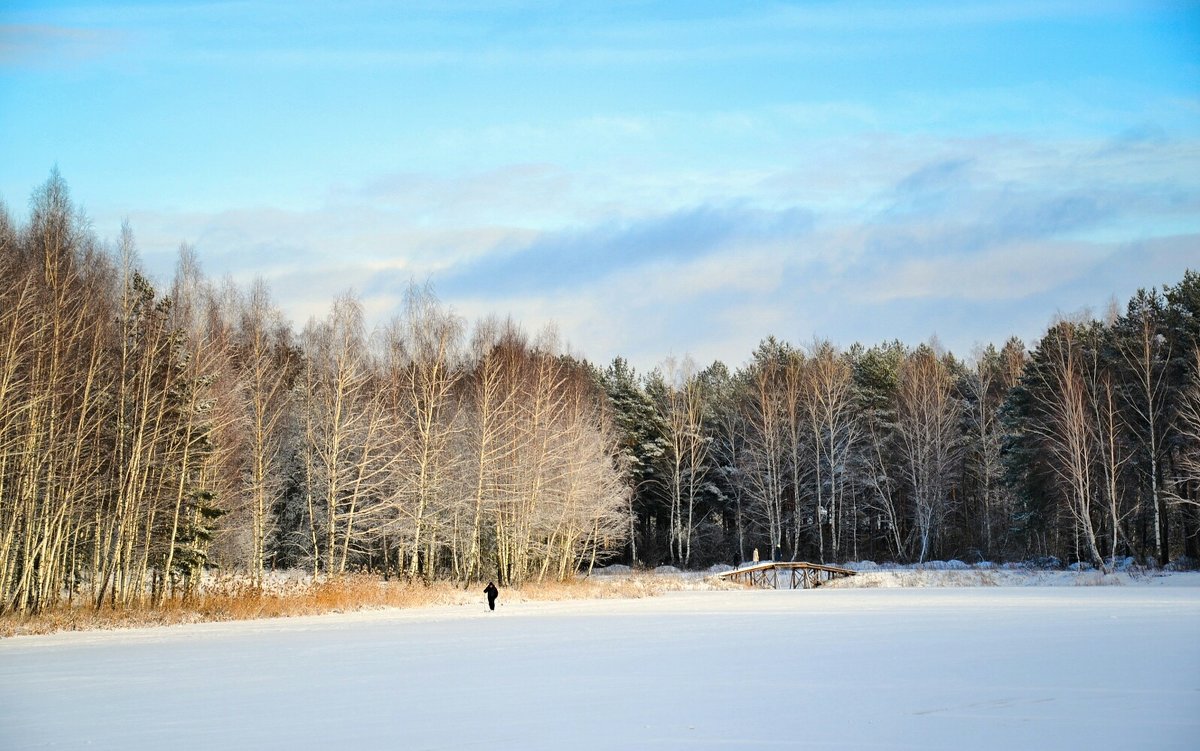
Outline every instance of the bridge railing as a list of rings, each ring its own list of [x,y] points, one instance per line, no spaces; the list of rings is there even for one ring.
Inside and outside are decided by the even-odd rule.
[[[840,567],[806,562],[782,562],[769,561],[719,573],[717,578],[748,583],[753,586],[778,589],[781,581],[780,571],[787,572],[786,582],[789,589],[802,589],[815,588],[835,578],[855,575],[854,571]]]

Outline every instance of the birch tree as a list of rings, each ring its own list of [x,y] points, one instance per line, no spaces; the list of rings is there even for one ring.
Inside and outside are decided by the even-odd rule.
[[[652,381],[651,395],[655,400],[660,422],[664,427],[664,451],[660,461],[659,481],[664,485],[663,490],[670,500],[670,536],[672,560],[687,566],[691,559],[692,540],[696,527],[696,508],[707,479],[710,442],[705,432],[705,424],[708,418],[708,406],[703,384],[690,357],[685,357],[681,362],[668,357],[660,375]]]
[[[373,383],[360,306],[356,298],[346,294],[336,301],[326,322],[310,322],[303,335],[306,359],[296,386],[303,423],[303,469],[310,549],[315,573],[341,574],[353,545],[357,542],[355,524],[364,504],[370,501],[375,483],[383,479],[376,463],[387,451],[387,439],[382,429],[381,410]]]
[[[97,250],[85,229],[86,221],[75,212],[64,181],[56,170],[31,199],[32,215],[26,231],[18,233],[4,212],[0,227],[0,332],[3,343],[0,371],[0,611],[35,612],[56,601],[64,586],[73,595],[81,552],[79,531],[97,517],[103,485],[100,446],[108,415],[106,354],[111,335],[111,267]]]
[[[954,392],[954,382],[946,365],[929,345],[923,345],[912,352],[901,365],[898,384],[896,429],[904,476],[909,494],[917,543],[917,559],[924,562],[933,550],[943,522],[950,509],[961,448],[958,436],[958,424],[961,413],[960,403]]]
[[[1016,384],[1027,362],[1023,343],[1014,338],[1005,343],[1000,351],[990,344],[977,354],[972,367],[964,380],[967,434],[966,474],[971,480],[972,503],[968,509],[967,523],[981,555],[988,561],[1010,546],[1009,536],[1015,505],[1011,491],[1004,483],[1003,443],[1004,433],[1001,410],[1005,397]]]
[[[776,340],[769,338],[760,344],[749,370],[743,403],[748,430],[742,470],[748,478],[747,486],[748,494],[757,508],[765,518],[772,558],[782,553],[785,524],[784,487],[786,480],[786,428],[783,401],[780,395],[782,348]]]
[[[1171,358],[1171,341],[1165,336],[1164,303],[1157,291],[1139,290],[1129,303],[1126,313],[1115,322],[1112,331],[1112,338],[1126,383],[1121,388],[1125,410],[1130,416],[1130,425],[1136,432],[1140,473],[1150,518],[1155,557],[1161,565],[1170,561],[1168,518],[1165,494],[1162,487],[1163,465],[1170,428],[1168,364]]]
[[[442,308],[430,289],[413,286],[406,291],[404,316],[392,323],[386,335],[389,381],[396,392],[406,436],[397,445],[399,466],[406,479],[399,485],[400,505],[407,529],[407,573],[411,578],[423,573],[428,579],[433,577],[443,529],[439,523],[439,516],[458,495],[455,483],[461,470],[460,455],[455,452],[455,437],[460,428],[456,390],[463,373],[461,366],[462,323],[457,317]]]
[[[1026,379],[1034,392],[1033,419],[1026,423],[1026,429],[1041,439],[1057,492],[1073,522],[1077,551],[1096,566],[1104,566],[1096,534],[1095,509],[1097,479],[1094,472],[1099,448],[1088,385],[1088,360],[1083,341],[1086,330],[1082,324],[1063,321],[1052,328],[1042,340],[1035,354],[1034,363]]]
[[[466,381],[467,457],[463,460],[471,475],[471,493],[466,548],[454,569],[465,584],[483,577],[485,550],[495,549],[494,532],[486,527],[487,519],[495,517],[497,505],[508,492],[508,469],[514,461],[516,418],[513,366],[524,346],[523,339],[510,320],[502,323],[494,319],[486,319],[477,325],[472,341],[473,368]]]
[[[237,348],[245,396],[242,407],[244,412],[246,459],[240,478],[243,502],[249,511],[251,552],[248,568],[255,586],[261,586],[267,557],[267,544],[276,531],[272,509],[281,501],[285,480],[285,425],[292,403],[292,388],[299,359],[278,311],[272,306],[266,284],[256,279],[242,301],[238,314]]]
[[[849,527],[857,527],[857,510],[844,508],[847,502],[848,469],[858,440],[859,427],[855,407],[853,371],[846,359],[827,341],[816,341],[812,347],[806,362],[803,401],[810,428],[809,439],[812,443],[813,474],[817,500],[816,517],[818,521],[818,554],[821,561],[826,561],[826,547],[825,524],[829,527],[829,554],[835,561],[840,560],[845,517],[849,516]]]

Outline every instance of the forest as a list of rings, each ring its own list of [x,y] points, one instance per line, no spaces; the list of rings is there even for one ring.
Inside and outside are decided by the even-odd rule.
[[[174,278],[160,290],[139,267],[134,231],[126,224],[115,243],[98,239],[57,171],[32,194],[28,218],[20,222],[0,205],[0,612],[31,613],[65,602],[116,607],[187,597],[206,570],[236,571],[258,584],[268,571],[301,567],[317,578],[357,572],[419,580],[523,582],[570,578],[600,563],[699,568],[761,556],[816,561],[1029,561],[1043,566],[1194,565],[1200,556],[1200,275],[1193,271],[1161,289],[1141,290],[1122,307],[1055,321],[1030,347],[1015,338],[962,359],[931,342],[839,346],[819,339],[802,345],[767,336],[739,368],[669,358],[648,374],[619,359],[601,366],[564,351],[552,330],[531,335],[510,319],[462,320],[429,287],[410,284],[397,316],[370,331],[353,293],[334,299],[327,315],[296,328],[284,319],[262,281],[245,287],[204,277],[194,249],[182,246]]]

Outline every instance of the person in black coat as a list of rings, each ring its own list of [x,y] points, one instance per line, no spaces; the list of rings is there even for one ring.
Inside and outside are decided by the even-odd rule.
[[[495,602],[499,593],[494,583],[490,581],[484,591],[487,596],[489,609],[494,611],[495,607]]]

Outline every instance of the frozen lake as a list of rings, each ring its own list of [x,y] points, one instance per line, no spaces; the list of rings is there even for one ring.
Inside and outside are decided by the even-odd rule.
[[[0,640],[0,748],[193,749],[673,749],[677,748],[1012,749],[1114,748],[1197,749],[1200,739],[1200,587],[1121,586],[693,592],[632,600],[500,604],[496,614],[468,606]]]

